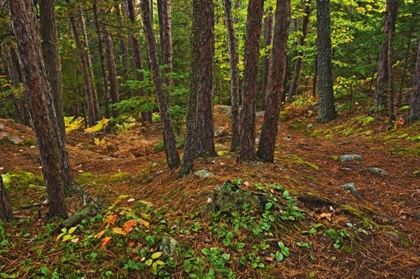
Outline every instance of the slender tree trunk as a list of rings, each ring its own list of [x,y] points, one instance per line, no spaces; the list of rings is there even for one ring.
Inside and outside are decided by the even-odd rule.
[[[214,51],[214,11],[213,0],[201,0],[201,24],[199,61],[200,65],[198,72],[199,85],[197,99],[196,142],[196,154],[198,157],[205,156],[216,156],[216,153],[214,145],[214,118],[213,113],[214,91],[213,83],[214,67],[213,63]]]
[[[181,177],[187,175],[192,171],[196,152],[196,124],[197,102],[197,94],[199,86],[199,69],[200,65],[199,63],[201,24],[201,0],[192,0],[192,28],[190,42],[190,61],[189,86],[188,104],[187,108],[186,127],[186,132],[184,146],[184,151],[181,169],[179,175]]]
[[[377,76],[374,102],[374,106],[378,107],[383,106],[385,107],[390,104],[386,104],[386,92],[385,83],[389,81],[389,70],[388,63],[391,63],[392,68],[392,61],[388,61],[389,53],[388,49],[389,45],[389,38],[393,37],[393,33],[395,29],[396,19],[398,11],[398,0],[386,0],[386,14],[383,33],[384,35],[384,39],[381,48],[378,65],[378,74]]]
[[[240,125],[239,104],[240,106],[239,97],[239,71],[238,67],[239,59],[237,51],[237,40],[234,33],[234,29],[232,17],[232,9],[230,0],[224,0],[225,20],[228,36],[229,57],[230,61],[230,67],[231,89],[231,113],[232,125],[231,129],[232,133],[231,140],[230,151],[237,151],[239,147],[240,141]]]
[[[265,55],[263,59],[264,63],[263,73],[262,80],[262,110],[266,110],[267,105],[268,85],[269,80],[270,62],[271,57],[270,55],[271,51],[265,53]],[[273,38],[273,22],[274,24],[273,16],[273,12],[271,8],[265,13],[267,13],[265,18],[264,19],[264,47],[268,48],[272,44]]]
[[[128,81],[128,73],[129,69],[128,60],[128,53],[126,41],[126,37],[125,36],[121,36],[118,42],[121,61],[122,68],[121,71],[123,78],[124,76],[124,81]],[[119,26],[124,26],[124,24],[122,20],[121,11],[120,1],[115,1],[114,8],[115,13],[117,21]]]
[[[97,118],[95,110],[95,104],[93,100],[93,96],[90,78],[89,71],[89,67],[87,61],[86,54],[83,46],[80,40],[79,32],[76,23],[75,18],[71,16],[70,20],[72,32],[75,40],[76,46],[79,56],[84,82],[88,115],[89,126],[93,126],[96,124]]]
[[[12,209],[9,201],[7,195],[5,187],[3,183],[2,177],[0,174],[0,220],[5,221],[10,221],[14,218]]]
[[[417,52],[417,57],[415,66],[414,79],[413,87],[410,98],[410,106],[409,104],[410,110],[409,108],[408,122],[412,122],[416,121],[420,119],[420,40],[419,40]]]
[[[407,47],[405,55],[404,64],[401,79],[399,92],[398,97],[397,105],[398,107],[401,106],[402,100],[402,92],[404,87],[406,75],[406,71],[409,63],[408,63],[411,47],[411,43],[414,29],[414,25],[412,25],[409,31],[409,34],[407,40]],[[412,15],[414,18],[414,13]]]
[[[142,59],[140,48],[140,42],[136,37],[132,28],[129,28],[129,37],[133,54],[133,59],[134,65],[136,69],[136,77],[138,81],[144,81],[144,76],[142,70],[144,69]],[[126,14],[133,26],[136,22],[136,17],[133,0],[124,0],[126,7]],[[148,112],[142,112],[142,122],[151,122],[151,118]],[[147,94],[142,86],[139,90],[139,95],[144,97]]]
[[[112,104],[116,104],[120,101],[119,90],[119,86],[117,78],[117,72],[115,62],[114,52],[112,44],[112,40],[111,36],[108,31],[105,30],[105,35],[104,33],[105,41],[105,45],[107,57],[108,70],[108,74],[109,78],[108,78],[110,86],[110,94],[112,102]],[[113,109],[112,111],[112,115],[114,118],[118,117],[119,113],[117,109]]]
[[[333,84],[332,61],[331,30],[330,0],[317,0],[317,31],[318,39],[317,37],[318,55],[318,77],[319,103],[318,122],[328,122],[336,118],[337,114],[335,108],[334,99]]]
[[[264,0],[255,0],[248,3],[248,11],[245,44],[244,73],[242,91],[242,108],[240,116],[241,120],[240,134],[241,141],[237,157],[237,161],[251,161],[256,160],[255,145],[255,120],[256,98],[258,87],[258,68],[260,45],[261,28],[263,12]]]
[[[268,101],[263,124],[257,155],[260,160],[267,162],[274,162],[274,152],[278,129],[278,122],[281,103],[284,92],[284,80],[286,69],[287,49],[288,31],[290,19],[290,0],[278,0],[275,16],[276,23],[274,29],[274,33],[273,46],[271,54],[271,62],[269,76],[269,83],[267,99]]]
[[[105,118],[110,118],[109,99],[108,83],[105,66],[105,57],[102,43],[101,28],[99,22],[98,12],[97,5],[97,0],[94,0],[93,4],[93,8],[94,16],[95,26],[98,42],[98,48],[100,59],[100,66],[103,86],[104,110]]]
[[[167,162],[169,167],[172,171],[179,167],[180,163],[180,159],[177,151],[175,137],[173,132],[168,103],[165,94],[163,82],[159,67],[158,56],[155,38],[152,25],[150,5],[149,0],[140,0],[140,4],[142,12],[143,25],[144,33],[145,33],[149,59],[149,66],[151,70],[157,97],[163,129],[163,133]]]
[[[50,87],[47,79],[45,66],[42,55],[40,38],[36,24],[35,10],[32,1],[28,0],[12,0],[10,3],[10,15],[12,26],[18,46],[18,50],[21,61],[22,72],[24,73],[24,82],[31,116],[34,130],[40,155],[41,164],[46,184],[49,203],[49,217],[60,215],[66,218],[67,214],[67,210],[64,198],[65,181],[63,177],[63,171],[61,163],[63,160],[61,156],[67,157],[67,153],[63,144],[64,140],[59,138],[61,137],[60,129],[57,124],[58,123]]]
[[[99,102],[96,88],[94,80],[95,80],[93,69],[91,54],[89,48],[89,42],[88,38],[86,25],[85,14],[81,6],[80,5],[79,11],[79,15],[81,26],[83,38],[82,42],[88,67],[89,80],[91,84],[92,98],[95,112],[95,116],[97,121],[101,119],[100,111],[99,106]]]
[[[298,51],[298,57],[294,60],[293,73],[293,77],[290,85],[289,94],[289,100],[293,100],[296,96],[299,83],[299,80],[300,74],[302,67],[302,58],[304,54],[302,50]],[[311,8],[311,1],[307,0],[305,0],[304,3],[305,7],[304,12],[305,14],[303,18],[302,25],[302,35],[300,36],[298,45],[301,49],[304,47],[306,38],[308,33],[309,27]]]
[[[172,40],[172,34],[171,11],[171,4],[170,0],[160,0],[161,8],[161,40],[163,56],[163,63],[167,67],[164,69],[165,77],[164,79],[168,87],[173,87],[173,79],[170,75],[172,72],[173,66],[172,59],[173,55]]]

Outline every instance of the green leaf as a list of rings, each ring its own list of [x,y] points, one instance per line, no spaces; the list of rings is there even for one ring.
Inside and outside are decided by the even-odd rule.
[[[206,248],[204,248],[200,251],[205,255],[209,255],[210,253],[210,251]]]
[[[68,234],[71,234],[69,235],[73,234],[73,232],[80,226],[78,225],[74,227],[72,227],[68,230]]]

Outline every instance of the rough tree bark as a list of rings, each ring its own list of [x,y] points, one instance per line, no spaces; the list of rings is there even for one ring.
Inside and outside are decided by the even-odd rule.
[[[265,113],[259,145],[257,153],[257,157],[261,160],[267,162],[274,162],[274,152],[278,129],[278,123],[280,108],[284,91],[284,79],[286,71],[287,48],[288,32],[290,17],[290,0],[278,0],[275,16],[276,23],[274,28],[273,49],[272,47],[267,99],[267,107]]]
[[[317,39],[318,53],[317,57],[318,65],[318,79],[319,101],[318,122],[328,122],[336,118],[337,114],[335,108],[334,99],[333,84],[332,61],[331,30],[330,0],[317,0],[317,35],[318,35]]]
[[[214,67],[213,63],[214,51],[214,9],[213,0],[201,0],[201,13],[199,57],[198,79],[199,83],[197,99],[196,142],[196,157],[207,156],[216,156],[216,153],[214,145],[214,121],[213,110],[214,90],[213,85]]]
[[[13,212],[8,199],[7,195],[6,190],[3,183],[2,177],[0,174],[0,220],[5,221],[11,221],[13,218]]]
[[[290,85],[289,94],[289,100],[293,100],[296,97],[297,93],[297,89],[299,84],[299,80],[300,74],[302,67],[302,58],[304,54],[302,50],[301,50],[305,44],[305,41],[308,33],[309,27],[311,8],[311,1],[309,0],[305,0],[304,3],[305,6],[304,11],[305,14],[302,21],[302,34],[299,39],[298,46],[301,48],[298,52],[298,57],[294,59],[293,73],[293,77]]]
[[[231,117],[232,121],[231,134],[232,132],[231,140],[230,151],[233,152],[238,150],[240,142],[240,131],[239,98],[239,71],[238,67],[239,59],[237,51],[237,40],[234,33],[234,29],[232,15],[232,6],[230,0],[224,0],[225,21],[228,35],[228,42],[230,65],[231,91]]]
[[[62,138],[65,139],[65,129],[63,107],[62,100],[63,88],[62,79],[61,60],[59,50],[57,25],[55,13],[55,0],[40,0],[39,4],[41,29],[40,30],[42,41],[42,46],[43,55],[47,72],[47,77],[50,84],[53,98],[53,102],[57,113],[58,126],[60,129],[62,134]]]
[[[151,70],[159,107],[163,129],[163,133],[167,162],[169,167],[172,171],[179,167],[180,163],[180,160],[176,145],[175,137],[173,132],[168,103],[165,95],[164,86],[159,67],[157,48],[152,26],[150,4],[149,0],[140,0],[140,4],[142,12],[143,25],[144,33],[145,33],[149,59],[149,66]]]
[[[115,104],[119,102],[120,101],[119,86],[117,78],[117,72],[116,67],[113,47],[112,43],[112,39],[110,34],[106,29],[104,33],[104,38],[107,58],[108,70],[108,77],[110,88],[110,94],[112,103]],[[117,109],[113,109],[112,111],[112,115],[114,118],[118,117],[119,113]]]
[[[59,52],[59,44],[57,26],[55,11],[55,0],[40,0],[40,18],[41,26],[40,30],[42,38],[41,48],[42,48],[48,82],[49,82],[57,119],[57,124],[59,128],[59,135],[58,140],[63,140],[62,144],[64,147],[66,141],[66,137],[62,99],[63,90],[62,79],[61,59]],[[69,161],[67,156],[61,156],[61,167],[63,171],[62,175],[65,183],[65,193],[69,196],[79,188],[74,185],[76,185]]]
[[[255,121],[256,97],[258,88],[258,72],[259,52],[264,0],[256,0],[254,1],[250,1],[248,5],[248,11],[245,44],[244,73],[242,91],[242,109],[240,115],[241,120],[240,135],[241,141],[237,157],[237,161],[249,161],[256,160],[255,145]]]
[[[49,204],[49,217],[60,215],[66,217],[67,215],[67,209],[64,200],[64,195],[65,181],[63,177],[63,170],[61,164],[62,160],[61,156],[67,156],[63,139],[59,139],[60,135],[57,119],[50,87],[47,79],[44,61],[42,57],[41,44],[36,22],[35,11],[33,2],[29,0],[12,0],[10,3],[10,16],[18,47],[18,51],[21,61],[21,67],[24,74],[24,83],[34,130],[40,155],[40,159],[43,173],[46,185]]]
[[[420,39],[418,45],[416,64],[415,67],[415,73],[413,87],[410,98],[410,103],[409,107],[410,107],[408,118],[408,122],[412,122],[416,121],[420,119]]]

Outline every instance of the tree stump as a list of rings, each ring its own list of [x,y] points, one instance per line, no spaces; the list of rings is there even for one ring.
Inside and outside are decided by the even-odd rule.
[[[5,187],[3,183],[2,177],[0,174],[0,220],[7,221],[9,221],[13,219],[13,213],[7,196]]]

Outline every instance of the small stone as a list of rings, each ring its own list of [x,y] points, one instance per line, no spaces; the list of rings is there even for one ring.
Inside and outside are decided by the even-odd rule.
[[[175,253],[175,250],[178,242],[173,238],[171,237],[164,236],[160,242],[159,247],[159,251],[163,253],[165,255],[170,257],[171,256]]]
[[[196,175],[201,178],[214,177],[214,174],[208,171],[203,169],[204,170],[200,170],[194,173]]]
[[[338,160],[339,162],[352,161],[359,161],[363,160],[363,157],[361,155],[353,154],[346,154],[348,155],[343,155],[339,156]]]
[[[388,174],[390,173],[385,170],[381,168],[377,167],[368,167],[370,168],[365,169],[369,172],[377,174],[384,176],[390,175]]]
[[[420,277],[420,268],[419,268],[414,272],[414,276],[419,277]]]
[[[348,183],[347,183],[340,186],[342,188],[346,190],[353,195],[357,197],[361,197],[356,188],[354,183],[352,182]]]

